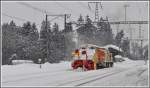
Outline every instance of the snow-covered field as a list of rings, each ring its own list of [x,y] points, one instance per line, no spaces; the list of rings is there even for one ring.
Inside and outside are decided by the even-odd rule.
[[[127,61],[122,62],[118,62],[114,64],[114,67],[110,68],[98,69],[100,70],[83,71],[80,69],[76,70],[72,70],[71,67],[70,62],[62,62],[57,64],[53,64],[47,63],[43,64],[41,69],[40,69],[38,64],[27,63],[16,65],[8,66],[10,65],[4,65],[0,68],[2,68],[2,82],[1,82],[3,87],[6,86],[31,86],[148,86],[148,67],[149,61],[147,65],[146,66],[144,61],[134,61],[127,59],[129,58],[123,58]]]

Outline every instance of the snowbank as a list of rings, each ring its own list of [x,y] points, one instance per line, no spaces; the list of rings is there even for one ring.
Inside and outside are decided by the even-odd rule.
[[[33,61],[29,60],[12,60],[13,65],[21,64],[26,63],[33,63]]]
[[[115,58],[124,58],[120,55],[116,55]]]
[[[122,49],[115,45],[109,44],[111,45],[107,45],[103,47],[105,48],[109,49],[107,48],[112,48],[117,50],[120,51],[124,51]]]
[[[101,47],[93,44],[84,44],[80,46],[80,48],[85,47],[98,47],[96,48]]]
[[[146,64],[145,63],[145,61],[143,60],[132,60],[126,57],[122,57],[123,60],[126,60],[122,62],[118,62],[114,63],[115,65],[113,66],[117,67],[120,67],[125,68],[138,66]]]
[[[121,55],[115,55],[115,60],[116,62],[120,62],[125,61]]]

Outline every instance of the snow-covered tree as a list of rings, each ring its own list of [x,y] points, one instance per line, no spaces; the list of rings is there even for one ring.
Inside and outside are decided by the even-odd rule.
[[[77,27],[82,25],[84,22],[83,15],[82,17],[81,13],[77,21]]]
[[[121,44],[122,39],[124,36],[124,31],[122,30],[119,32],[118,32],[115,38],[116,45],[120,46]]]
[[[41,46],[40,47],[41,47],[42,56],[41,57],[42,60],[49,60],[50,57],[49,56],[50,56],[50,50],[52,50],[50,49],[50,42],[51,42],[51,38],[53,38],[51,37],[52,36],[52,32],[51,32],[51,26],[49,21],[48,20],[46,25],[46,21],[42,21],[41,30],[40,30],[40,42],[41,44],[40,44]],[[46,26],[47,25],[47,26]]]

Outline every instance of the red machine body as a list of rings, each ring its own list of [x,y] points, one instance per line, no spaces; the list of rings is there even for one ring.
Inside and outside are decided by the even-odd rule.
[[[78,57],[77,58],[75,61],[74,59],[71,65],[73,69],[76,69],[80,67],[81,68],[85,70],[91,70],[98,69],[104,67],[112,67],[113,65],[112,57],[108,50],[101,48],[98,47],[92,48],[94,52],[91,54],[91,51],[90,53],[89,53],[86,52],[91,50],[85,48],[90,48],[88,47],[84,48],[86,47],[82,48],[79,50],[75,50],[74,56]],[[90,54],[92,55],[92,58],[91,56],[90,58],[88,54]],[[85,57],[82,57],[83,56]]]

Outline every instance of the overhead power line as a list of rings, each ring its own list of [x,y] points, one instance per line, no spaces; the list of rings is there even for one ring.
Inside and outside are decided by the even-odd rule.
[[[21,2],[16,2],[19,4],[27,7],[42,13],[47,14],[47,15],[52,14],[52,13],[42,9],[38,8],[27,3]],[[62,8],[66,9],[68,8],[66,8],[59,3],[56,4],[62,7]],[[52,19],[51,18],[50,22],[58,18],[60,17],[56,17]],[[57,20],[61,20],[63,19],[59,19]]]
[[[21,21],[28,21],[26,20],[18,17],[7,15],[9,14],[3,13],[2,14],[2,15],[7,17]],[[20,26],[16,26],[16,28],[20,28]]]
[[[57,3],[57,5],[65,10],[67,10],[73,13],[77,16],[80,15],[76,13],[78,12],[73,12],[71,11],[73,10],[69,9],[58,2],[55,2],[56,5]]]
[[[7,17],[21,21],[28,21],[24,19],[19,17],[11,16],[5,13],[2,13],[2,15]]]
[[[88,6],[87,6],[81,2],[78,2],[79,5],[83,8],[88,10],[93,14],[94,14],[94,10],[88,8]]]
[[[29,8],[33,8],[32,9],[42,13],[46,13],[44,14],[49,13],[51,13],[47,11],[36,7],[26,3],[22,2],[16,2],[19,4],[25,6]]]
[[[27,7],[37,11],[45,14],[50,14],[52,13],[43,9],[38,8],[29,4],[22,2],[18,2],[18,4],[23,5]],[[50,22],[58,18],[59,17],[56,17],[52,19],[51,18]],[[62,19],[57,19],[60,20]]]
[[[28,21],[30,21],[19,17],[13,16],[11,16],[5,13],[2,13],[2,15],[7,17],[21,21],[25,22]],[[35,25],[39,25],[41,24],[37,24]]]
[[[54,18],[50,20],[50,22],[60,17],[58,16],[56,17],[54,17]]]

